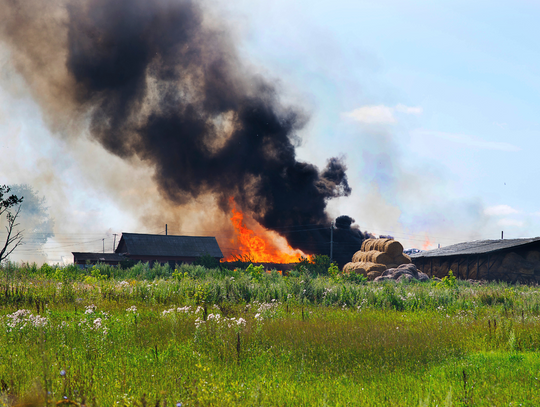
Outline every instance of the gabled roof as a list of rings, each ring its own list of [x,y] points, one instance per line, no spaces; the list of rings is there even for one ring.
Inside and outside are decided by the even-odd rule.
[[[152,234],[123,233],[117,248],[115,252],[119,253],[119,250],[126,251],[128,255],[168,257],[199,257],[207,254],[213,257],[220,258],[224,257],[220,249],[215,237],[199,236],[156,235]]]
[[[533,244],[540,242],[540,237],[534,238],[509,239],[489,240],[480,240],[469,242],[460,243],[432,250],[410,255],[411,258],[415,259],[419,258],[440,257],[460,255],[486,254],[501,251],[505,251]]]
[[[115,262],[116,261],[120,262],[127,259],[124,255],[116,253],[104,253],[82,252],[72,252],[76,260],[83,261],[89,260],[92,261]]]

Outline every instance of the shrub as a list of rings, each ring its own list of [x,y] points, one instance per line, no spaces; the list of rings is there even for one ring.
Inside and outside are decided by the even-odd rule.
[[[308,258],[301,257],[299,262],[297,266],[295,266],[295,270],[302,273],[306,270],[313,276],[324,276],[329,275],[330,270],[333,264],[329,256],[325,255],[314,255]]]
[[[220,264],[219,260],[209,254],[204,254],[203,256],[199,257],[193,261],[192,265],[199,265],[204,267],[208,269],[216,269],[220,268]]]

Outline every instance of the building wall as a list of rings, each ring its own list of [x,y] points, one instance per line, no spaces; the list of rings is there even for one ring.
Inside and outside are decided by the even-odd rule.
[[[428,258],[413,258],[413,263],[421,270],[430,276],[435,276],[441,278],[448,275],[449,271],[452,270],[454,275],[461,279],[488,280],[527,283],[540,283],[540,248],[522,249],[516,249],[516,250],[496,252],[490,254],[474,255],[449,256]]]

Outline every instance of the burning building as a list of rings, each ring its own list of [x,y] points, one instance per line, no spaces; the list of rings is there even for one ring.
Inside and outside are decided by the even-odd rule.
[[[198,258],[202,256],[208,255],[219,261],[224,257],[215,237],[203,236],[187,236],[165,235],[130,233],[123,233],[114,253],[95,253],[73,252],[75,264],[83,265],[89,262],[93,264],[100,262],[115,265],[120,264],[125,261],[149,263],[151,265],[155,263],[163,264],[168,263],[173,267],[177,264],[185,263],[190,264]]]
[[[189,0],[62,0],[51,2],[36,0],[1,0],[0,40],[10,48],[13,64],[25,80],[54,132],[68,138],[87,133],[107,151],[129,162],[136,159],[148,166],[161,195],[180,210],[186,204],[206,195],[212,195],[223,213],[240,213],[256,222],[261,228],[285,239],[288,246],[275,254],[290,259],[300,254],[328,254],[333,241],[333,255],[343,265],[360,246],[363,236],[347,216],[338,218],[334,231],[326,207],[329,200],[350,195],[344,159],[330,157],[323,169],[297,158],[295,147],[299,142],[298,132],[309,119],[300,107],[283,104],[273,81],[264,78],[241,61],[235,43],[226,26],[200,2]],[[257,238],[239,242],[240,246],[258,254]]]

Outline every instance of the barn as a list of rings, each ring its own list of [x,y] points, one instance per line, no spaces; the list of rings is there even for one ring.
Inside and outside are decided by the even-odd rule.
[[[94,264],[98,262],[116,265],[123,261],[148,262],[152,265],[157,262],[161,264],[169,263],[172,266],[183,263],[191,263],[196,259],[204,255],[209,255],[213,257],[218,261],[224,257],[215,237],[199,236],[157,235],[153,234],[123,233],[118,245],[114,253],[91,253],[73,252],[75,264]]]
[[[81,252],[72,252],[74,259],[74,263],[78,265],[95,264],[100,263],[104,264],[117,265],[124,261],[128,260],[125,256],[115,253],[103,253]]]
[[[447,275],[451,269],[455,276],[461,279],[488,280],[528,283],[540,283],[540,237],[532,238],[488,240],[481,240],[461,243],[410,255],[412,261],[418,269],[429,275],[441,278]]]

